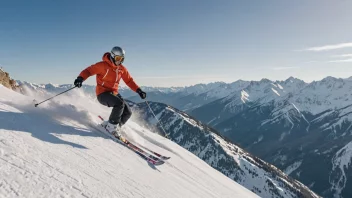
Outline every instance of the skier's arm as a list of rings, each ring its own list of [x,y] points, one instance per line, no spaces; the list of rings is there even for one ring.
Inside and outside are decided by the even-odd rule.
[[[130,75],[128,71],[125,67],[123,67],[124,71],[122,75],[122,78],[128,87],[131,87],[129,88],[136,92],[139,87],[134,81],[132,77]]]
[[[95,64],[90,66],[83,70],[83,71],[78,75],[84,79],[82,80],[86,80],[88,77],[101,73],[102,67],[99,62]]]

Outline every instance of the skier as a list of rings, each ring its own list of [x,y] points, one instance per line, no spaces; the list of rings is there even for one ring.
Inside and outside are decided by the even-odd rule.
[[[146,93],[136,84],[126,68],[122,63],[123,63],[125,56],[125,51],[120,47],[116,46],[112,48],[111,53],[107,52],[103,55],[102,61],[94,64],[88,67],[81,72],[74,82],[74,85],[79,88],[86,79],[92,75],[96,75],[96,93],[98,101],[103,105],[113,108],[108,121],[104,122],[102,125],[111,133],[116,136],[120,136],[121,126],[125,124],[132,114],[132,112],[129,106],[118,92],[118,88],[121,77],[128,87],[134,91],[137,92],[142,99],[146,99]]]

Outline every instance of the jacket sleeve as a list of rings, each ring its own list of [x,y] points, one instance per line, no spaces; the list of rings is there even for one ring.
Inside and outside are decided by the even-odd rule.
[[[131,89],[136,92],[136,91],[139,87],[134,81],[132,77],[130,75],[127,69],[124,66],[124,71],[122,75],[122,78],[128,87],[130,87],[130,89]]]
[[[79,75],[80,76],[85,80],[89,77],[93,75],[94,75],[98,74],[102,72],[102,68],[104,68],[100,65],[101,63],[99,62],[97,63],[92,65],[83,70]]]

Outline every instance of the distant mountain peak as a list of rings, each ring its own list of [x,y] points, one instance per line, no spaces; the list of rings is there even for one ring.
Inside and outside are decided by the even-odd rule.
[[[263,78],[259,81],[262,83],[272,83],[272,81],[266,78]]]
[[[349,77],[344,80],[352,81],[352,76]]]
[[[338,79],[339,78],[336,78],[332,76],[328,76],[324,78],[320,81],[324,82],[329,81],[334,81]]]
[[[291,76],[282,82],[286,83],[284,84],[291,83],[305,83],[303,80],[296,78],[292,76]]]

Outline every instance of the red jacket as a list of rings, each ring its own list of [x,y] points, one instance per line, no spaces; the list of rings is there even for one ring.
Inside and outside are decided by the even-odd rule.
[[[79,75],[80,76],[85,80],[89,77],[93,75],[96,75],[96,80],[97,84],[96,89],[96,95],[98,95],[104,92],[111,91],[109,92],[114,92],[114,94],[118,94],[118,87],[120,79],[122,78],[126,84],[128,86],[134,91],[136,91],[139,87],[134,81],[132,77],[130,75],[128,71],[122,64],[118,66],[117,66],[113,63],[110,60],[110,53],[105,53],[103,56],[102,61],[92,65],[83,70]]]

